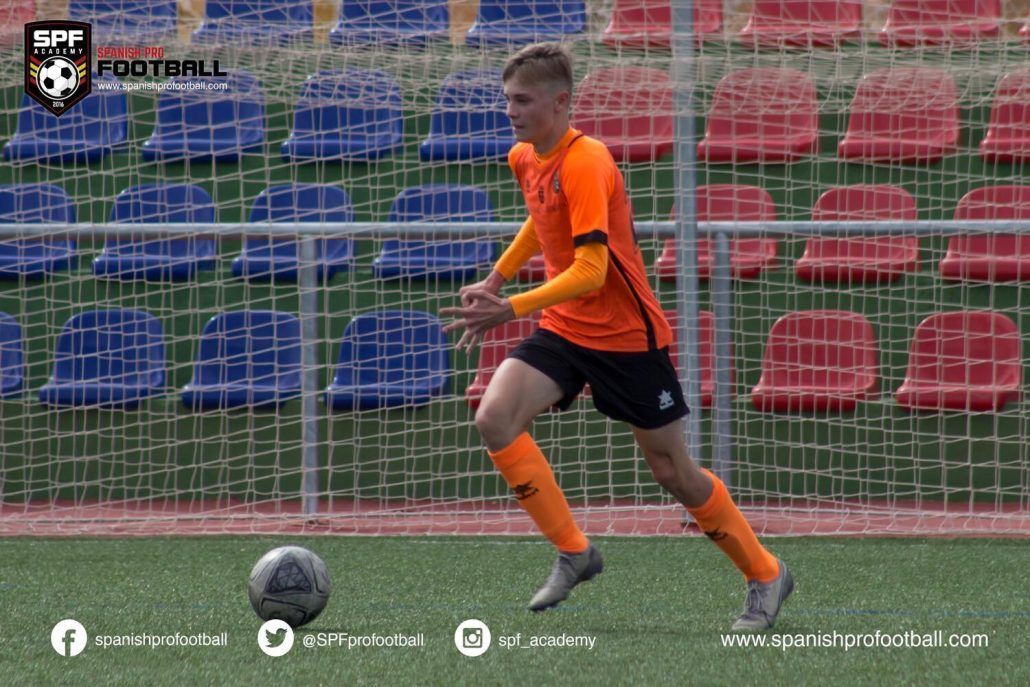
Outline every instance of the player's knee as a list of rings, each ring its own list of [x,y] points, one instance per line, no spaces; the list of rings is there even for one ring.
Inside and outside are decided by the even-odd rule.
[[[679,478],[675,469],[671,461],[651,461],[650,465],[653,477],[657,483],[668,491],[675,492]]]
[[[494,404],[484,403],[477,410],[475,418],[475,424],[483,440],[491,450],[499,450],[510,444],[517,434],[511,426],[510,413],[505,413]]]

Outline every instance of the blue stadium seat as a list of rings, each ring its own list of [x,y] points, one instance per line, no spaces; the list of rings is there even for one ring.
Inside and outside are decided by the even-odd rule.
[[[355,68],[337,72],[323,72],[307,77],[294,110],[294,123],[289,137],[281,146],[283,158],[294,160],[315,159],[335,159],[361,161],[372,161],[402,148],[404,123],[400,88],[391,76],[383,72]]]
[[[447,340],[440,321],[431,314],[415,311],[378,311],[360,315],[352,320],[344,332],[334,377],[325,394],[325,403],[334,410],[361,410],[408,405],[426,404],[433,398],[446,394],[451,372]]]
[[[117,89],[117,79],[109,74],[101,78],[93,75],[93,92],[62,117],[56,117],[26,95],[23,96],[15,134],[3,148],[4,160],[43,163],[91,163],[99,161],[127,141],[128,123],[125,92]],[[101,90],[100,83],[112,84],[112,90]]]
[[[20,392],[24,383],[25,375],[23,342],[21,326],[14,317],[6,313],[0,313],[0,398],[12,397]]]
[[[151,136],[140,148],[144,160],[174,161],[188,158],[195,161],[238,161],[244,153],[262,152],[264,143],[265,113],[263,97],[258,79],[245,70],[236,70],[224,77],[175,77],[169,80],[172,84],[201,83],[212,85],[227,84],[225,89],[208,88],[193,90],[170,89],[162,91],[158,98],[156,126]]]
[[[201,335],[198,356],[191,382],[182,390],[182,401],[188,407],[195,409],[229,408],[243,406],[279,406],[301,393],[301,335],[299,318],[291,314],[273,311],[254,310],[219,313],[207,322]]]
[[[17,184],[13,185],[0,185],[0,223],[74,223],[76,219],[75,205],[62,187],[49,184]],[[76,243],[72,240],[44,238],[8,240],[0,243],[0,279],[37,278],[56,271],[74,268],[76,261]]]
[[[388,240],[383,242],[382,252],[373,262],[373,276],[382,279],[409,278],[427,278],[465,280],[475,277],[479,271],[490,266],[495,254],[495,242],[479,240],[433,241],[410,241]],[[493,221],[493,211],[488,195],[482,189],[468,186],[439,184],[407,188],[394,199],[388,218],[388,222]]]
[[[249,219],[250,223],[273,222],[325,222],[342,223],[355,221],[352,202],[344,189],[328,185],[306,184],[273,186],[261,192],[255,200]],[[294,281],[298,280],[298,242],[291,238],[247,237],[242,253],[232,261],[233,276],[259,280]],[[331,279],[338,270],[349,270],[354,260],[354,241],[347,239],[319,239],[317,249],[318,280]]]
[[[193,278],[198,270],[211,269],[215,266],[215,243],[214,239],[191,236],[187,238],[164,239],[145,241],[133,238],[108,240],[99,256],[93,262],[93,271],[98,278],[159,281],[166,280],[185,280]],[[111,216],[111,222],[138,223],[186,223],[197,224],[214,223],[215,209],[210,195],[202,188],[187,184],[146,184],[125,189],[117,196]]]
[[[173,40],[177,38],[178,13],[176,0],[70,0],[68,6],[68,16],[71,20],[89,22],[92,26],[94,45],[115,44],[137,45]]]
[[[214,45],[279,45],[311,42],[313,38],[313,5],[311,0],[206,0],[205,15],[201,26],[192,33],[193,44]]]
[[[584,33],[586,23],[585,3],[581,0],[480,0],[476,22],[467,33],[466,43],[471,46],[527,44],[547,40],[559,40],[567,36]]]
[[[399,45],[407,47],[421,47],[434,40],[447,38],[449,33],[449,10],[447,0],[351,0],[341,4],[339,22],[329,33],[330,44],[337,47],[350,47],[380,45]]]
[[[429,137],[419,147],[420,159],[427,161],[444,160],[448,161],[469,160],[490,161],[504,159],[515,142],[511,122],[507,115],[500,70],[494,69],[460,71],[448,75],[441,85],[431,117]]]
[[[65,323],[56,343],[54,368],[49,380],[39,391],[39,401],[45,405],[59,406],[135,407],[144,398],[163,392],[166,372],[165,342],[160,322],[148,313],[136,310],[95,310],[75,315]]]

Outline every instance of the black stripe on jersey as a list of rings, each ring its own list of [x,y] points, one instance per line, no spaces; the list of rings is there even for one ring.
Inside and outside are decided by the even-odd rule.
[[[649,350],[657,350],[657,345],[655,331],[644,304],[642,300],[635,290],[624,269],[613,250],[609,250],[609,256],[632,295],[636,301],[646,330]]]
[[[577,248],[592,242],[597,242],[607,246],[608,244],[608,237],[607,233],[599,229],[595,229],[590,232],[578,235],[573,238],[574,247]]]
[[[582,133],[580,133],[571,140],[567,146],[567,148],[571,147],[571,145],[584,136],[586,135]]]

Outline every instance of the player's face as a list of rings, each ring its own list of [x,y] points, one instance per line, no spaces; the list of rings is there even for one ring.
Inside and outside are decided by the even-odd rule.
[[[528,83],[516,76],[503,83],[503,89],[507,104],[507,113],[511,121],[516,139],[520,142],[532,143],[538,148],[548,149],[552,145],[564,134],[568,126],[567,116],[568,94],[563,91],[557,91],[548,85]]]

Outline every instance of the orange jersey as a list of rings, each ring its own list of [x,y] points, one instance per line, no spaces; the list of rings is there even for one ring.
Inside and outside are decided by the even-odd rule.
[[[576,247],[595,240],[608,246],[609,262],[603,286],[599,289],[545,309],[539,326],[584,347],[617,352],[638,352],[668,346],[672,339],[671,329],[649,284],[633,227],[632,210],[621,173],[605,145],[570,128],[552,151],[541,158],[530,143],[517,143],[509,153],[508,160],[522,190],[543,254],[549,280],[571,267]]]

